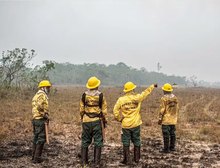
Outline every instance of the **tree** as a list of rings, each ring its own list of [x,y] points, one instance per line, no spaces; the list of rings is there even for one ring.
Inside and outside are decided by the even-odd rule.
[[[29,65],[31,60],[36,54],[35,55],[35,50],[28,51],[28,50],[24,48],[21,49],[17,48],[13,49],[15,50],[9,50],[5,52],[3,50],[2,54],[2,58],[0,60],[0,86],[5,86],[6,88],[10,88],[13,84],[17,87],[26,86],[32,88],[36,86],[36,82],[37,83],[44,79],[49,79],[48,72],[56,67],[53,61],[47,61],[49,60],[44,61],[42,66],[37,65],[35,68],[30,68]]]
[[[192,84],[195,88],[198,84],[197,77],[194,75],[189,77],[189,82],[192,83]]]
[[[2,58],[0,60],[0,70],[1,84],[7,87],[11,87],[13,80],[14,82],[16,78],[17,80],[22,73],[21,72],[25,70],[30,61],[35,55],[35,50],[32,49],[29,53],[28,50],[24,48],[21,49],[17,48],[13,49],[15,50],[7,50],[5,53],[3,50],[2,54]]]
[[[55,69],[55,63],[52,61],[45,60],[44,62],[43,60],[43,64],[42,66],[36,65],[34,69],[30,69],[29,71],[26,71],[26,76],[23,78],[24,82],[22,83],[26,83],[26,87],[27,86],[30,88],[34,88],[38,82],[39,83],[41,80],[45,80],[45,79],[49,80],[48,72],[52,70],[53,69]]]
[[[36,66],[34,70],[37,72],[38,72],[39,76],[37,77],[39,78],[38,81],[46,79],[50,79],[49,78],[48,74],[47,74],[50,70],[55,69],[55,63],[52,61],[47,60],[43,61],[43,66]]]

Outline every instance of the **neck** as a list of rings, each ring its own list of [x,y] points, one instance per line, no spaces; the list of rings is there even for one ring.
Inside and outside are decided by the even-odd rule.
[[[170,92],[168,92],[164,91],[164,95],[168,95],[172,93]]]
[[[40,90],[43,91],[46,95],[47,93],[46,88],[41,88]]]

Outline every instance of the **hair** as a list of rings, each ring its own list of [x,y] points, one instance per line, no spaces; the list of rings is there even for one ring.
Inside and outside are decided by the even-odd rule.
[[[170,91],[164,91],[163,89],[163,93],[166,94],[171,94],[172,92],[173,91],[168,92]]]
[[[97,88],[88,89],[91,90],[98,90],[99,87],[95,87]]]

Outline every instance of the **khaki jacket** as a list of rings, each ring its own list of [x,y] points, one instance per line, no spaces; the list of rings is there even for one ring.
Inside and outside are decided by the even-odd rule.
[[[177,118],[179,110],[179,105],[177,97],[173,94],[167,94],[165,95],[161,98],[161,99],[159,115],[159,119],[161,120],[162,118],[162,125],[176,125],[177,123]]]
[[[101,118],[97,117],[91,118],[84,113],[84,112],[89,113],[93,113],[100,114],[101,111],[106,118],[107,112],[107,103],[105,98],[103,95],[102,108],[101,110],[99,107],[99,96],[101,93],[100,91],[96,90],[89,90],[84,93],[86,94],[85,101],[86,101],[88,105],[92,105],[90,106],[85,106],[81,98],[80,103],[80,115],[82,119],[82,122],[91,122],[99,120]]]
[[[35,95],[32,100],[32,109],[33,119],[40,119],[44,117],[45,113],[47,113],[48,115],[49,110],[48,101],[48,97],[46,93],[44,91],[40,90],[35,94]]]
[[[154,89],[154,85],[152,85],[149,87],[140,94],[135,93],[133,92],[129,92],[127,93],[123,96],[118,99],[114,107],[113,112],[116,120],[121,121],[122,123],[122,128],[133,128],[138,126],[142,124],[141,115],[140,116],[141,103],[153,90]]]

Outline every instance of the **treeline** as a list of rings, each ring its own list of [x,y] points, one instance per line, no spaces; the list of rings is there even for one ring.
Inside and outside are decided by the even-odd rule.
[[[83,64],[75,65],[77,64],[63,63],[55,63],[54,65],[54,69],[48,72],[48,75],[52,82],[59,85],[71,84],[80,85],[84,85],[87,81],[90,76],[96,76],[101,79],[103,85],[116,86],[122,85],[123,84],[128,81],[132,81],[139,85],[145,85],[155,83],[162,84],[168,82],[172,84],[185,85],[187,82],[185,77],[173,76],[169,76],[165,74],[161,73],[153,72],[148,72],[145,68],[137,69],[131,67],[126,65],[126,64],[121,62],[115,65],[112,64],[107,66],[103,64],[92,63],[92,64],[87,63]]]
[[[43,61],[43,64],[32,67],[30,66],[30,62],[35,55],[35,50],[29,50],[16,48],[12,50],[3,51],[0,60],[0,88],[13,88],[11,87],[20,88],[29,88],[31,89],[36,88],[37,83],[44,79],[49,79],[53,84],[64,85],[70,84],[73,85],[85,85],[89,77],[96,76],[101,79],[103,85],[114,86],[122,86],[125,82],[130,81],[134,82],[139,85],[146,85],[154,83],[162,84],[168,82],[172,84],[177,83],[175,84],[184,85],[188,83],[185,77],[173,76],[169,76],[165,74],[161,73],[153,72],[149,72],[144,68],[138,69],[128,66],[124,63],[121,62],[115,65],[112,64],[107,66],[108,65],[94,63],[90,64],[87,63],[78,65],[67,63],[58,63],[51,61]]]

